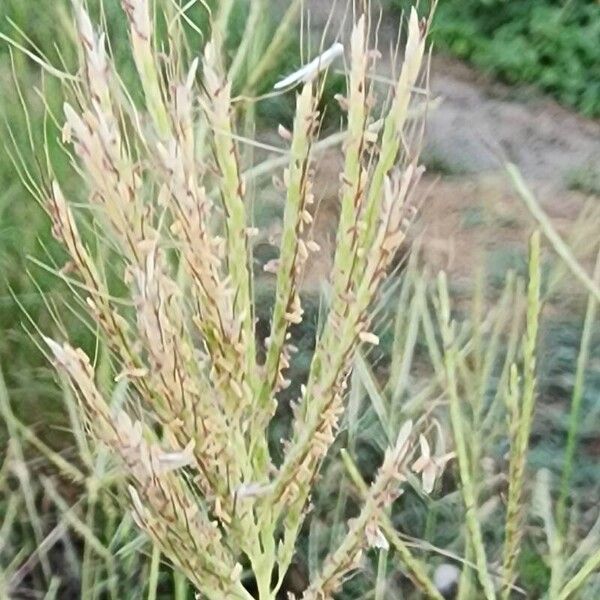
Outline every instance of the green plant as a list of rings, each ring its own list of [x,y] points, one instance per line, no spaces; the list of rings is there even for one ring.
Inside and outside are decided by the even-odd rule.
[[[569,172],[566,177],[566,182],[569,189],[578,190],[586,194],[600,195],[600,171],[599,171],[590,165],[588,166],[584,166]]]
[[[504,0],[448,0],[439,3],[432,31],[433,41],[440,47],[513,84],[532,84],[566,104],[573,106],[587,116],[597,116],[600,112],[600,51],[597,41],[600,34],[600,4],[589,0],[568,0],[557,2],[550,0],[526,0],[515,2]],[[407,3],[403,0],[393,0],[394,6],[404,8]]]

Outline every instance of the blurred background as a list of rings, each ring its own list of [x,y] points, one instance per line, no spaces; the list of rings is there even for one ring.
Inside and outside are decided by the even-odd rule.
[[[591,0],[440,0],[432,26],[431,90],[435,101],[427,120],[423,158],[427,170],[425,199],[413,239],[424,272],[447,271],[459,313],[470,314],[474,291],[480,286],[489,300],[499,297],[509,271],[523,276],[527,271],[527,239],[534,225],[529,212],[515,193],[502,165],[506,159],[516,164],[553,224],[591,274],[600,238],[600,3]],[[77,451],[70,426],[65,394],[34,342],[34,323],[43,331],[52,331],[51,311],[58,311],[76,342],[91,345],[90,335],[69,310],[68,289],[45,265],[60,265],[60,252],[51,237],[48,218],[31,197],[28,173],[43,178],[42,142],[47,140],[53,166],[68,190],[70,162],[58,143],[63,99],[60,84],[35,62],[38,56],[67,72],[76,69],[77,53],[68,0],[0,0],[0,8],[0,252],[0,369],[4,380],[1,386],[0,457],[9,453],[9,436],[23,425],[45,444],[44,451],[73,461]],[[532,466],[561,470],[587,295],[549,254],[545,263],[547,303],[540,345],[539,402],[531,460]],[[596,322],[592,327],[582,404],[583,408],[573,482],[579,496],[590,501],[600,493],[600,328]],[[303,45],[316,53],[323,36],[327,44],[348,31],[349,17],[346,2],[306,1]],[[382,55],[378,69],[389,77],[401,14],[411,5],[407,0],[388,0],[372,6],[373,21],[381,23],[377,43]],[[88,1],[95,20],[105,19],[123,78],[133,77],[122,10],[118,0]],[[34,542],[25,520],[9,544],[0,534],[0,563],[8,574],[22,566],[49,528],[43,521],[34,527]],[[279,123],[290,127],[294,98],[291,94],[264,101],[256,105],[257,136],[270,141]],[[256,95],[270,90],[274,82],[301,65],[299,28],[272,69],[256,86]],[[326,107],[324,133],[338,128],[343,117],[330,100],[345,87],[340,66],[328,76],[324,103]],[[227,46],[233,55],[243,32],[250,0],[238,0],[228,25]],[[323,185],[321,225],[323,239],[332,237],[337,188]],[[533,549],[529,549],[529,589],[544,590],[548,571]],[[0,515],[16,508],[8,503],[16,484],[11,473],[0,470]],[[277,0],[256,34],[268,37],[290,2]],[[24,442],[19,451],[47,476],[53,470],[37,457],[41,448]],[[209,31],[205,9],[191,4],[186,11],[202,32]],[[321,166],[319,176],[325,182],[337,181],[336,158]],[[78,541],[61,549],[60,560],[80,561]],[[306,286],[314,291],[327,271],[316,266]],[[64,488],[61,493],[75,506],[81,487]],[[13,566],[9,554],[20,546],[25,549]],[[191,34],[191,44],[202,44],[201,34]],[[47,488],[40,501],[53,505]],[[421,1],[419,10],[426,15],[430,4]],[[307,327],[314,333],[315,319],[308,319]],[[46,597],[33,592],[14,597]],[[77,579],[79,570],[71,564],[72,578]],[[266,202],[262,218],[274,208]],[[304,349],[309,357],[312,344],[307,340]],[[424,534],[415,525],[414,536]]]

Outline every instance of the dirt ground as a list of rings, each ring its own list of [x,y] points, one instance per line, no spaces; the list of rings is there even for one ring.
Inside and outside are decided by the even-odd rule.
[[[526,250],[527,237],[534,225],[529,213],[513,191],[503,166],[504,161],[509,160],[517,165],[541,204],[563,236],[574,243],[577,256],[587,264],[593,259],[590,255],[600,236],[600,197],[589,191],[584,192],[571,189],[582,175],[600,173],[600,122],[586,119],[548,99],[528,90],[511,88],[496,82],[454,59],[435,55],[431,67],[431,90],[433,98],[440,98],[440,105],[428,115],[422,159],[429,170],[422,189],[429,189],[414,234],[422,238],[423,258],[432,271],[446,269],[455,281],[468,283],[477,265],[486,265],[501,278],[503,269],[514,267]],[[319,159],[317,190],[321,190],[321,206],[317,223],[317,236],[325,249],[333,249],[332,232],[335,215],[339,161],[330,154],[326,160]],[[378,34],[378,47],[383,56],[377,70],[388,77],[393,71],[389,58],[398,30],[398,18],[386,13]],[[311,31],[323,30],[331,11],[331,3],[315,0],[307,3],[311,12]],[[348,39],[348,22],[340,5],[333,14],[326,37],[326,44],[340,32],[342,41]],[[329,266],[324,256],[321,263],[309,269],[307,287],[320,286]],[[576,220],[586,205],[598,208],[583,224]]]
[[[600,123],[582,118],[548,99],[533,97],[525,100],[513,90],[487,79],[461,63],[444,57],[435,57],[432,66],[432,93],[442,98],[441,106],[429,116],[423,157],[431,171],[440,170],[440,178],[423,207],[421,223],[426,240],[425,252],[429,262],[461,275],[468,275],[480,255],[500,252],[523,248],[534,221],[514,192],[503,167],[503,158],[516,164],[544,209],[563,236],[576,246],[578,256],[588,263],[592,244],[600,239],[600,213],[596,210],[596,228],[587,228],[594,223],[578,224],[577,218],[588,203],[599,206],[600,198],[570,188],[577,172],[600,172]],[[574,226],[581,233],[585,232],[586,243],[575,235]]]

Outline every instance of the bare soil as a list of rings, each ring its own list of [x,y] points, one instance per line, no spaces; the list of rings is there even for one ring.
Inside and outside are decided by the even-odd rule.
[[[423,158],[429,170],[423,189],[429,189],[416,230],[422,239],[422,249],[425,262],[432,270],[445,269],[458,281],[469,282],[477,265],[487,265],[498,270],[512,266],[510,256],[525,252],[527,237],[534,225],[531,217],[512,189],[503,167],[506,160],[516,163],[543,207],[563,236],[575,244],[576,254],[587,264],[600,238],[600,211],[583,224],[576,221],[586,203],[600,208],[600,197],[568,189],[575,175],[582,172],[600,173],[600,122],[585,118],[530,90],[510,88],[449,57],[434,56],[431,67],[431,88],[433,96],[441,98],[441,104],[428,115]],[[332,236],[335,222],[339,160],[330,155],[318,163],[317,189],[321,201],[316,224],[317,236],[326,250],[333,250]],[[377,43],[383,57],[377,70],[388,77],[393,71],[389,57],[394,46],[399,26],[398,17],[386,13],[381,22]],[[340,34],[342,40],[347,40],[349,19],[345,18],[344,3],[339,1],[325,34],[326,44]],[[323,30],[331,14],[331,3],[314,0],[307,2],[311,12],[311,31]],[[308,269],[307,287],[319,286],[327,274],[330,263],[325,250],[318,264]]]

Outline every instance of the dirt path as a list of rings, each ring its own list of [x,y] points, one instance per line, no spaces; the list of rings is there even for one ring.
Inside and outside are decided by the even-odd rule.
[[[518,166],[528,180],[548,185],[556,189],[564,188],[574,171],[585,169],[600,171],[600,122],[586,119],[548,99],[528,90],[511,88],[493,81],[457,60],[436,55],[431,68],[431,87],[433,95],[441,98],[443,103],[429,116],[427,132],[427,150],[437,162],[444,164],[448,171],[464,174],[488,172],[498,170],[499,166],[497,153],[501,152]],[[378,47],[383,56],[378,69],[387,77],[392,72],[390,61],[386,59],[395,43],[400,24],[398,15],[387,10],[382,19],[378,34]],[[344,1],[338,1],[326,35],[327,42],[332,41],[339,32],[344,43],[348,47],[350,19],[346,17]],[[311,30],[323,30],[330,16],[331,4],[320,0],[312,0],[306,3],[311,15]]]
[[[600,188],[600,122],[586,119],[548,99],[527,90],[511,88],[494,81],[456,60],[435,55],[431,70],[431,89],[434,97],[441,97],[441,103],[428,117],[423,159],[428,169],[427,185],[439,177],[424,204],[417,230],[423,239],[423,253],[425,261],[433,271],[443,268],[467,291],[476,266],[483,265],[490,278],[501,283],[508,268],[522,270],[528,235],[532,228],[532,219],[514,193],[503,169],[503,160],[510,160],[516,164],[559,231],[576,245],[576,254],[585,264],[589,264],[600,234],[600,199],[589,192],[570,189],[577,183],[596,176]],[[378,47],[383,57],[378,66],[379,73],[389,77],[393,70],[387,57],[395,42],[399,24],[399,16],[385,13],[378,35]],[[325,45],[340,37],[348,48],[350,18],[345,18],[343,1],[339,3],[330,21]],[[310,32],[322,31],[330,17],[331,3],[320,0],[311,0],[306,3],[310,13]],[[319,225],[322,238],[331,237],[331,204],[337,203],[335,191],[328,190],[322,200],[324,217]],[[595,204],[598,208],[583,230],[574,232],[574,223],[586,204]],[[318,285],[327,274],[327,260],[312,271],[310,285]],[[320,175],[322,181],[338,181],[337,172],[328,173],[326,165]]]
[[[491,281],[501,282],[506,269],[523,270],[527,236],[533,227],[531,217],[515,194],[503,169],[503,158],[516,164],[543,207],[561,233],[575,247],[578,257],[586,264],[591,263],[600,234],[600,212],[594,212],[596,223],[586,223],[579,239],[574,231],[577,218],[588,203],[600,205],[600,198],[592,198],[590,193],[571,189],[575,183],[600,174],[600,123],[586,119],[558,105],[553,100],[530,95],[525,100],[522,92],[492,81],[456,60],[438,56],[432,62],[432,93],[442,98],[441,104],[428,118],[424,159],[431,172],[437,170],[441,178],[423,209],[421,224],[427,242],[424,246],[425,259],[435,268],[443,268],[465,281],[473,274],[473,265],[484,265]]]
[[[493,82],[457,61],[437,56],[432,65],[432,93],[442,98],[442,104],[429,118],[427,135],[429,149],[448,162],[449,167],[467,173],[497,170],[499,165],[492,149],[502,150],[511,161],[515,162],[529,181],[543,183],[556,189],[564,188],[573,172],[581,169],[600,170],[600,122],[587,120],[547,99],[534,96],[526,101],[517,97],[518,91]]]

